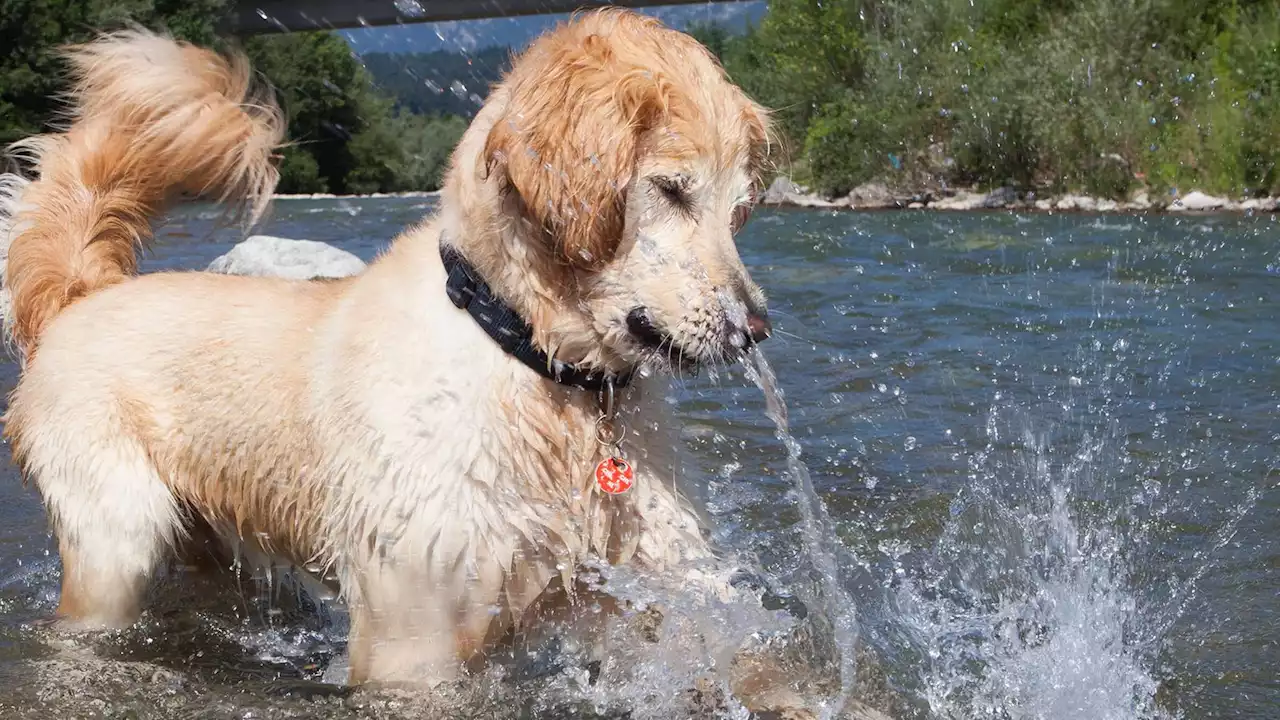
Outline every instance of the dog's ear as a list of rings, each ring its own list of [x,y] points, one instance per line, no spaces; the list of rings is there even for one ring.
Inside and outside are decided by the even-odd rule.
[[[770,170],[769,164],[773,146],[777,144],[775,131],[770,112],[762,106],[748,99],[743,95],[742,121],[746,132],[746,139],[749,155],[748,163],[755,183],[758,187]]]
[[[488,135],[482,159],[489,173],[504,173],[504,181],[519,194],[530,220],[541,227],[567,261],[588,268],[607,261],[615,251],[624,227],[626,191],[634,172],[639,142],[644,131],[655,126],[669,109],[670,83],[660,74],[623,61],[615,45],[626,38],[570,34],[533,45],[517,63],[520,72],[507,78],[508,103]]]

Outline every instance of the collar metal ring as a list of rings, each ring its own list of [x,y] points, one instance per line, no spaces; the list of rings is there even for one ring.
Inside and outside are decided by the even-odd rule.
[[[605,446],[617,446],[626,435],[626,429],[624,424],[618,421],[610,419],[603,415],[596,420],[595,431],[597,442]]]

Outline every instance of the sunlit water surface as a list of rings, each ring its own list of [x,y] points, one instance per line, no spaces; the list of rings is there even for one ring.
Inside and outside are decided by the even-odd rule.
[[[778,334],[764,348],[769,362],[678,382],[676,401],[684,437],[701,469],[721,544],[760,563],[774,583],[813,606],[813,691],[827,699],[845,692],[902,718],[1272,718],[1280,716],[1280,489],[1280,407],[1280,224],[1270,217],[1163,218],[909,213],[760,212],[739,238],[745,261],[769,294]],[[525,717],[583,715],[677,717],[688,704],[676,697],[715,664],[715,655],[756,629],[786,625],[780,614],[749,607],[706,607],[645,595],[644,580],[621,573],[610,579],[619,594],[671,604],[669,624],[654,643],[623,642],[593,683],[568,650],[492,671],[432,701],[384,693],[350,693],[324,681],[341,677],[344,632],[340,607],[313,608],[285,586],[247,578],[237,586],[170,579],[158,584],[148,616],[133,630],[97,638],[64,639],[39,629],[56,603],[59,568],[38,499],[9,467],[0,483],[0,717],[266,718]],[[370,260],[396,232],[431,209],[431,199],[279,201],[266,233],[333,242]],[[170,220],[146,268],[201,268],[228,248],[235,233],[215,230],[206,209],[193,207]],[[761,392],[775,377],[790,413]],[[12,363],[2,367],[6,391],[16,378]],[[821,505],[796,491],[812,485]],[[730,702],[721,714],[742,717]]]

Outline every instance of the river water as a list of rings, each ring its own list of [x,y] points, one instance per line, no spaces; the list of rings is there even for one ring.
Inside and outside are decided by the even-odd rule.
[[[744,260],[770,296],[777,335],[762,348],[787,401],[790,436],[780,437],[753,372],[740,368],[679,382],[675,399],[684,437],[703,472],[720,543],[757,560],[777,587],[811,598],[827,632],[861,650],[815,654],[831,676],[857,674],[850,694],[901,718],[1280,718],[1280,309],[1280,223],[1272,217],[1166,217],[761,211],[739,237]],[[56,605],[58,565],[38,498],[7,464],[0,475],[0,717],[265,718],[531,717],[582,714],[584,705],[602,716],[677,717],[671,700],[704,665],[679,633],[627,658],[630,666],[589,688],[570,665],[533,678],[489,673],[436,703],[384,693],[348,693],[324,681],[341,675],[341,608],[312,609],[282,585],[159,582],[147,617],[134,630],[93,638],[52,637],[37,624]],[[278,201],[265,233],[333,242],[370,260],[396,232],[431,210],[432,199]],[[173,215],[145,268],[202,268],[235,238],[197,207]],[[707,611],[693,625],[727,641],[755,614]],[[796,493],[796,479],[812,484],[821,506]],[[11,389],[16,366],[0,365],[0,384]]]

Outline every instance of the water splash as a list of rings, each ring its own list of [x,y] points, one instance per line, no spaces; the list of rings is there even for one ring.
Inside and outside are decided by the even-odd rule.
[[[394,5],[398,13],[407,18],[417,19],[425,16],[426,12],[421,3],[416,0],[394,0]]]
[[[801,447],[790,431],[785,398],[773,370],[758,348],[748,353],[745,365],[747,377],[760,388],[764,396],[766,414],[776,426],[776,435],[786,448],[788,472],[795,485],[801,519],[800,528],[803,547],[818,576],[817,597],[804,599],[833,625],[834,637],[840,657],[840,695],[828,707],[824,717],[832,717],[849,699],[855,687],[857,670],[855,661],[859,630],[855,603],[843,587],[838,557],[841,551],[830,516],[814,488],[808,468],[801,459]]]
[[[576,705],[578,717],[615,717],[619,713],[636,720],[663,720],[674,717],[746,718],[750,715],[733,694],[727,671],[746,637],[786,633],[792,622],[764,608],[752,598],[721,599],[678,585],[678,578],[600,562],[588,562],[587,575],[595,574],[603,590],[632,609],[604,624],[602,645],[609,650],[593,664],[589,646],[578,642],[575,622],[592,622],[588,617],[542,627],[525,657],[503,666],[509,678],[522,680],[521,694],[532,699],[538,716],[548,716],[566,703]],[[660,608],[661,621],[651,625],[645,622],[649,608]],[[530,666],[541,663],[543,667],[530,673]]]
[[[890,635],[910,650],[903,659],[918,676],[916,692],[934,718],[1016,720],[1163,720],[1178,716],[1157,702],[1161,683],[1156,661],[1172,624],[1181,616],[1208,566],[1208,554],[1196,556],[1204,564],[1190,571],[1185,581],[1171,583],[1171,596],[1161,597],[1139,578],[1161,509],[1144,502],[1109,504],[1101,498],[1116,497],[1118,429],[1085,437],[1074,450],[1062,455],[1020,410],[993,410],[987,423],[988,445],[971,458],[968,484],[951,502],[950,516],[936,544],[916,567],[902,573],[889,598]],[[1249,491],[1215,535],[1212,549],[1222,548],[1234,535],[1238,524],[1259,499],[1257,491]]]

